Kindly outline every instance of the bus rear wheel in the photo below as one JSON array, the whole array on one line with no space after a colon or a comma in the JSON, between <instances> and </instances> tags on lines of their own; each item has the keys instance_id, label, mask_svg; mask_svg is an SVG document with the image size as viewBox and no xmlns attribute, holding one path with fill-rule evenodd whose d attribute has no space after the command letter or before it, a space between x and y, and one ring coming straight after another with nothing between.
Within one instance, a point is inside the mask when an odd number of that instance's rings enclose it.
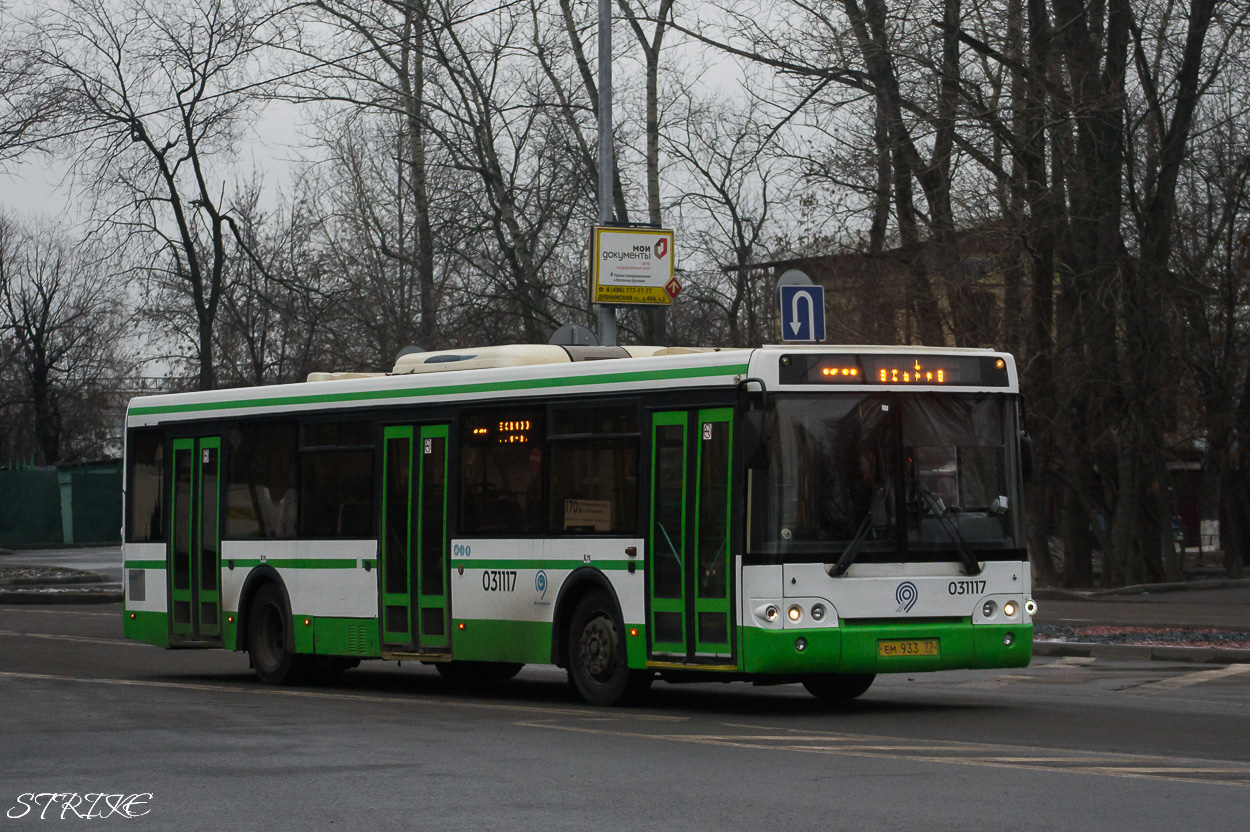
<instances>
[{"instance_id":1,"label":"bus rear wheel","mask_svg":"<svg viewBox=\"0 0 1250 832\"><path fill-rule=\"evenodd\" d=\"M823 701L834 703L848 703L865 693L873 683L876 674L825 674L807 677L801 684L813 695Z\"/></svg>"},{"instance_id":2,"label":"bus rear wheel","mask_svg":"<svg viewBox=\"0 0 1250 832\"><path fill-rule=\"evenodd\" d=\"M578 694L590 704L602 706L625 704L638 700L650 686L654 676L651 672L631 671L627 664L621 619L612 600L604 592L592 592L579 601L572 615L568 637L568 666L570 681Z\"/></svg>"},{"instance_id":3,"label":"bus rear wheel","mask_svg":"<svg viewBox=\"0 0 1250 832\"><path fill-rule=\"evenodd\" d=\"M251 605L248 621L248 650L252 665L258 677L263 683L273 685L296 684L305 680L310 669L308 658L296 655L294 651L292 622L286 608L281 590L275 584L267 583L258 590Z\"/></svg>"}]
</instances>

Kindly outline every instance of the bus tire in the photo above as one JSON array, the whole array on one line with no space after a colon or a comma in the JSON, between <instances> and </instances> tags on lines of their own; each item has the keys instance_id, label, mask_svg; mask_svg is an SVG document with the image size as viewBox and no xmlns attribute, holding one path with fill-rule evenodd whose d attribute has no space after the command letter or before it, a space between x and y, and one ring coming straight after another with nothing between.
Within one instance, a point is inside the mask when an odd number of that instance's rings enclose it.
<instances>
[{"instance_id":1,"label":"bus tire","mask_svg":"<svg viewBox=\"0 0 1250 832\"><path fill-rule=\"evenodd\" d=\"M806 677L802 683L809 693L823 701L844 704L856 699L867 691L874 681L876 674L867 673L865 674L824 674Z\"/></svg>"},{"instance_id":2,"label":"bus tire","mask_svg":"<svg viewBox=\"0 0 1250 832\"><path fill-rule=\"evenodd\" d=\"M477 662L454 661L435 663L436 670L445 681L454 685L483 685L500 684L509 680L516 676L524 666L522 663L496 662Z\"/></svg>"},{"instance_id":3,"label":"bus tire","mask_svg":"<svg viewBox=\"0 0 1250 832\"><path fill-rule=\"evenodd\" d=\"M295 684L304 681L310 668L308 658L296 655L294 651L292 622L281 590L275 583L267 583L258 589L253 598L248 620L248 650L252 666L262 683L273 685Z\"/></svg>"},{"instance_id":4,"label":"bus tire","mask_svg":"<svg viewBox=\"0 0 1250 832\"><path fill-rule=\"evenodd\" d=\"M630 670L627 663L621 616L607 593L592 591L579 600L571 618L568 640L569 672L570 683L579 695L590 704L600 706L627 704L639 699L651 685L653 673Z\"/></svg>"}]
</instances>

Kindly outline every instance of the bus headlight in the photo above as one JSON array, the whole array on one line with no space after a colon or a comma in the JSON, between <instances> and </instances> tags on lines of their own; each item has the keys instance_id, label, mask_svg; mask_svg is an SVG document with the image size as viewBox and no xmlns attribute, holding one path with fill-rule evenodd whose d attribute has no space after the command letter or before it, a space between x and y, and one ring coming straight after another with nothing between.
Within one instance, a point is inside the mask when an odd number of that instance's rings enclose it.
<instances>
[{"instance_id":1,"label":"bus headlight","mask_svg":"<svg viewBox=\"0 0 1250 832\"><path fill-rule=\"evenodd\" d=\"M826 609L823 604L817 603L811 609L810 613L814 621L822 621L826 613Z\"/></svg>"},{"instance_id":2,"label":"bus headlight","mask_svg":"<svg viewBox=\"0 0 1250 832\"><path fill-rule=\"evenodd\" d=\"M997 610L997 603L993 600L986 600L983 605L982 609L982 613L985 618L992 618L995 614Z\"/></svg>"},{"instance_id":3,"label":"bus headlight","mask_svg":"<svg viewBox=\"0 0 1250 832\"><path fill-rule=\"evenodd\" d=\"M1013 617L1016 613L1017 609L1015 601L1006 601L1003 606L1003 612L1008 617Z\"/></svg>"},{"instance_id":4,"label":"bus headlight","mask_svg":"<svg viewBox=\"0 0 1250 832\"><path fill-rule=\"evenodd\" d=\"M767 622L771 623L776 621L780 614L779 608L774 604L768 604L768 605L756 608L755 613L759 618Z\"/></svg>"},{"instance_id":5,"label":"bus headlight","mask_svg":"<svg viewBox=\"0 0 1250 832\"><path fill-rule=\"evenodd\" d=\"M801 621L803 614L802 608L798 605L792 605L788 610L788 617L793 622Z\"/></svg>"},{"instance_id":6,"label":"bus headlight","mask_svg":"<svg viewBox=\"0 0 1250 832\"><path fill-rule=\"evenodd\" d=\"M1026 613L1030 616L1034 616L1037 611L1037 606L1036 602L1032 599L1028 599L1025 603L1025 609Z\"/></svg>"}]
</instances>

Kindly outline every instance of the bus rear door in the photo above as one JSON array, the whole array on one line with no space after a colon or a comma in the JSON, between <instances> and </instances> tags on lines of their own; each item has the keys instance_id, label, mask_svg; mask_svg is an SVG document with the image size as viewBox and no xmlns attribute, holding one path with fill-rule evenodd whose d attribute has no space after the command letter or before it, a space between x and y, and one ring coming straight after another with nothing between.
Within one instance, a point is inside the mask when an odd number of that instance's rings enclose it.
<instances>
[{"instance_id":1,"label":"bus rear door","mask_svg":"<svg viewBox=\"0 0 1250 832\"><path fill-rule=\"evenodd\" d=\"M167 553L170 633L173 640L216 642L221 639L220 543L221 443L219 436L172 439L169 512Z\"/></svg>"}]
</instances>

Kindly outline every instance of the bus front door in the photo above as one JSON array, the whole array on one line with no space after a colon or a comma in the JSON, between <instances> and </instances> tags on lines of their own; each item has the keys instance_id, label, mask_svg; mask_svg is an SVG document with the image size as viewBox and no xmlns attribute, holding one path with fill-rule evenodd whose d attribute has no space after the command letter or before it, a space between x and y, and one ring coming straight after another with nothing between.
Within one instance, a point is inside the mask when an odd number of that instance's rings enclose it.
<instances>
[{"instance_id":1,"label":"bus front door","mask_svg":"<svg viewBox=\"0 0 1250 832\"><path fill-rule=\"evenodd\" d=\"M660 662L724 664L732 658L732 559L729 548L732 429L732 408L656 412L652 418L651 521L647 551L648 635L650 658Z\"/></svg>"},{"instance_id":2,"label":"bus front door","mask_svg":"<svg viewBox=\"0 0 1250 832\"><path fill-rule=\"evenodd\" d=\"M171 530L167 547L170 634L177 641L218 641L221 637L220 544L220 464L221 446L220 437L177 438L172 441L170 518L168 526Z\"/></svg>"},{"instance_id":3,"label":"bus front door","mask_svg":"<svg viewBox=\"0 0 1250 832\"><path fill-rule=\"evenodd\" d=\"M450 651L447 561L447 460L448 426L442 425L387 427L384 432L384 459L380 565L380 608L383 646L388 650L443 654Z\"/></svg>"}]
</instances>

